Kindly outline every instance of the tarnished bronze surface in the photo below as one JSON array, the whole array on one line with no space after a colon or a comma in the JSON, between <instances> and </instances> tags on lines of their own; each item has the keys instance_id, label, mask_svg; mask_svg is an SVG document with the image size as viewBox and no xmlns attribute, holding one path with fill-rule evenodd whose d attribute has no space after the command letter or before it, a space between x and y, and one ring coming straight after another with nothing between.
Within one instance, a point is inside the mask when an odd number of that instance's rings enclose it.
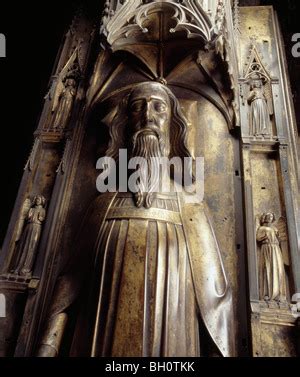
<instances>
[{"instance_id":1,"label":"tarnished bronze surface","mask_svg":"<svg viewBox=\"0 0 300 377\"><path fill-rule=\"evenodd\" d=\"M21 235L17 237L16 243L16 247L14 259L14 266L10 267L13 274L26 276L31 274L35 263L37 249L38 247L42 229L43 222L45 221L46 213L45 209L46 201L44 197L39 195L35 197L31 203L29 199L30 206L28 208L28 199L24 203L18 231Z\"/></svg>"},{"instance_id":2,"label":"tarnished bronze surface","mask_svg":"<svg viewBox=\"0 0 300 377\"><path fill-rule=\"evenodd\" d=\"M37 356L40 357L58 357L62 340L62 336L64 333L68 319L67 314L63 313L54 318L49 324L45 332L44 338L41 340L41 344Z\"/></svg>"},{"instance_id":3,"label":"tarnished bronze surface","mask_svg":"<svg viewBox=\"0 0 300 377\"><path fill-rule=\"evenodd\" d=\"M291 134L295 128L294 120L288 109L291 105L291 99L286 88L287 78L285 71L283 51L276 17L271 7L246 7L240 9L241 30L240 43L240 84L242 96L241 119L245 176L245 208L248 219L246 225L248 232L247 240L248 250L252 338L253 356L296 356L296 334L297 310L295 302L299 288L299 232L296 218L298 213L299 189L295 184L294 175L298 165L293 156L297 154L294 146L296 141ZM253 84L259 77L259 84Z\"/></svg>"},{"instance_id":4,"label":"tarnished bronze surface","mask_svg":"<svg viewBox=\"0 0 300 377\"><path fill-rule=\"evenodd\" d=\"M44 106L0 258L0 290L7 298L9 319L0 319L0 354L4 356L175 356L296 356L299 343L300 259L299 191L296 129L283 48L278 22L272 7L240 7L230 0L128 1L106 1L102 19L95 23L94 16L81 12L74 18L58 56ZM100 172L95 168L97 159L106 155L118 161L120 148L127 149L129 156L190 157L204 157L204 200L190 204L187 190L179 193L156 192L156 185L170 178L165 175L156 180L155 170L142 170L140 190L99 194L95 187ZM41 204L30 202L36 195L43 199ZM172 188L179 186L171 174ZM101 28L101 43L96 37ZM147 190L145 183L154 178Z\"/></svg>"},{"instance_id":5,"label":"tarnished bronze surface","mask_svg":"<svg viewBox=\"0 0 300 377\"><path fill-rule=\"evenodd\" d=\"M286 280L283 254L280 245L280 234L278 229L273 224L275 221L275 215L271 213L261 215L260 224L257 230L257 240L261 245L260 255L261 273L261 299L268 301L272 301L274 300L280 303L286 303L287 297Z\"/></svg>"},{"instance_id":6,"label":"tarnished bronze surface","mask_svg":"<svg viewBox=\"0 0 300 377\"><path fill-rule=\"evenodd\" d=\"M138 191L138 197L132 194L127 197L116 195L104 204L102 198L92 203L85 224L94 253L92 257L93 270L89 282L89 300L83 304L88 323L79 319L73 343L73 355L80 355L82 351L91 356L200 356L203 332L199 329L203 323L220 353L226 356L234 356L234 316L231 293L225 273L220 251L209 215L202 205L188 205L182 197L179 202L177 196L164 194L166 199L156 199L156 193ZM130 93L126 107L128 119L126 126L131 130L132 149L129 154L141 156L153 153L154 158L156 149L151 150L147 140L153 138L149 131L157 132L157 137L161 144L160 153L166 156L177 155L176 149L187 156L185 121L173 94L162 85L157 83L140 84ZM114 121L111 127L111 139L108 155L112 155L127 144L122 134L123 130L118 119L123 113L117 113L115 122L118 126L118 138L115 139ZM51 322L65 309L65 296L71 296L69 289L65 292L58 285L55 310L51 315ZM79 333L90 333L91 338L83 341ZM140 138L140 148L135 148L136 138ZM84 241L88 234L84 233L80 235ZM68 280L66 275L62 280L66 285Z\"/></svg>"}]
</instances>

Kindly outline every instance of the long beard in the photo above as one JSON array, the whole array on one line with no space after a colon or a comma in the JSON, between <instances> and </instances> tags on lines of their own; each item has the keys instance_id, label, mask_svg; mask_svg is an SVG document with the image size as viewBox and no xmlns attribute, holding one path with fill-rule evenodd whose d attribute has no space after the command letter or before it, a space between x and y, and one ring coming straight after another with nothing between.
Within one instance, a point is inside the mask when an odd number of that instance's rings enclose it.
<instances>
[{"instance_id":1,"label":"long beard","mask_svg":"<svg viewBox=\"0 0 300 377\"><path fill-rule=\"evenodd\" d=\"M137 207L142 207L149 208L152 206L154 198L154 193L159 191L160 179L160 158L166 155L165 144L161 135L151 134L147 132L138 132L133 138L133 157L138 157L143 159L139 165L138 169L139 173L139 178L137 186L137 191L135 194L135 202Z\"/></svg>"}]
</instances>

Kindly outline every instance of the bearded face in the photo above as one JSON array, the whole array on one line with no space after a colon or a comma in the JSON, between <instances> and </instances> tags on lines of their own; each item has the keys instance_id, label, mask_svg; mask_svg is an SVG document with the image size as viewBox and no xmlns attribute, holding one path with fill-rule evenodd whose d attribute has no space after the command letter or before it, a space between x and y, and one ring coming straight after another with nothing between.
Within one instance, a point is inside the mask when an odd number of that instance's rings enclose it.
<instances>
[{"instance_id":1,"label":"bearded face","mask_svg":"<svg viewBox=\"0 0 300 377\"><path fill-rule=\"evenodd\" d=\"M149 83L146 85L142 85L136 88L132 93L129 99L128 106L132 137L131 143L132 147L132 157L142 157L146 163L139 166L140 176L139 189L136 195L136 204L139 208L144 205L147 208L151 207L153 200L153 194L159 187L160 168L159 161L159 157L169 157L170 151L170 143L169 138L171 113L169 97L160 84L154 83Z\"/></svg>"},{"instance_id":2,"label":"bearded face","mask_svg":"<svg viewBox=\"0 0 300 377\"><path fill-rule=\"evenodd\" d=\"M136 86L132 91L127 100L120 103L118 110L110 126L110 143L106 155L116 161L118 160L120 149L127 148L130 157L135 157L140 161L135 166L139 179L136 180L135 189L131 191L136 193L135 198L136 205L140 207L144 206L148 209L152 205L155 192L160 192L161 184L165 178L172 179L181 185L183 184L183 173L189 177L189 181L193 181L193 175L190 167L182 169L185 158L192 160L191 155L187 147L186 139L187 133L187 123L178 101L172 92L166 87L159 83L149 82L145 82ZM162 179L161 174L160 158L171 159L175 157L182 161L172 171L164 172L164 177Z\"/></svg>"}]
</instances>

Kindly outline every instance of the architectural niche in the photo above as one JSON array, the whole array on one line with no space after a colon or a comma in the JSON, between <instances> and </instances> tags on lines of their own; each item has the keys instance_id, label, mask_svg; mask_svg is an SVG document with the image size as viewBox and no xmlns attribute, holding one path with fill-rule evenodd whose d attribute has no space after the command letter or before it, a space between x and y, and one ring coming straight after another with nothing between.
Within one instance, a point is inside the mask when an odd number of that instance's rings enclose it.
<instances>
[{"instance_id":1,"label":"architectural niche","mask_svg":"<svg viewBox=\"0 0 300 377\"><path fill-rule=\"evenodd\" d=\"M300 260L299 253L299 191L296 128L281 36L276 15L272 7L239 6L237 1L221 0L112 0L105 2L104 10L91 14L83 9L77 13L65 37L56 61L44 105L0 257L0 298L5 297L7 317L0 319L0 356L11 356L296 356L299 339ZM146 165L152 158L176 158L173 168L157 175L158 165ZM108 182L102 177L114 168L117 176L111 192L98 192ZM132 172L140 174L132 186L124 185L122 178ZM143 157L139 164L128 167L125 154L131 157ZM204 158L205 168L199 172L199 156Z\"/></svg>"}]
</instances>

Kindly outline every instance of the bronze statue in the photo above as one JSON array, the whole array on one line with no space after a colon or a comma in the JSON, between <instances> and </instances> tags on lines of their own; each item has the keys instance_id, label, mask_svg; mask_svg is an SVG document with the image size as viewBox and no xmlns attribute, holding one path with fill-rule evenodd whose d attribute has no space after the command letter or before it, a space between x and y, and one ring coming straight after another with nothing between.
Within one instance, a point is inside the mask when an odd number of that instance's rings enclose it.
<instances>
[{"instance_id":1,"label":"bronze statue","mask_svg":"<svg viewBox=\"0 0 300 377\"><path fill-rule=\"evenodd\" d=\"M186 204L182 194L154 192L151 185L148 191L139 190L136 194L119 192L100 195L91 205L85 220L85 228L80 235L81 243L81 254L65 274L58 280L45 334L39 350L39 356L56 356L59 352L59 342L53 343L53 332L60 339L66 325L66 321L60 322L63 315L79 295L80 290L86 300L81 301L83 308L77 320L70 354L76 356L199 356L207 333L211 343L222 356L234 356L234 340L232 299L220 253L208 212L204 204ZM110 127L111 140L107 155L116 159L120 148L127 148L132 156L164 156L190 157L186 142L187 123L181 111L178 100L168 88L160 83L146 82L136 86L119 109ZM86 286L80 282L85 263L87 274ZM84 262L90 257L89 264Z\"/></svg>"},{"instance_id":2,"label":"bronze statue","mask_svg":"<svg viewBox=\"0 0 300 377\"><path fill-rule=\"evenodd\" d=\"M0 321L0 356L18 357L47 356L100 356L237 355L241 357L296 356L300 277L297 189L297 133L280 25L272 7L239 6L238 1L210 0L108 0L79 8L62 40L51 75L49 88L34 137L34 142L0 254L0 293L5 295L7 302L6 320ZM14 275L25 234L32 227L27 218L33 200L25 201L28 192L47 195L47 224L43 224L32 273L27 276ZM112 191L99 189L98 178L106 173L106 168L98 162L105 157L113 163L115 184ZM150 163L154 155L159 159L177 159L179 163L161 176L157 174L157 165ZM180 161L194 157L191 166L184 166L181 175L190 177L192 182L180 185ZM280 219L266 223L260 218L267 205ZM200 186L205 172L205 198L198 198L188 189ZM127 166L136 156L144 156L139 166ZM137 191L123 175L132 178L135 174ZM196 167L201 155L205 160L205 169ZM101 7L105 2L105 10L100 21ZM275 292L276 284L281 292L278 297ZM218 240L224 257L222 261ZM112 187L114 179L107 186Z\"/></svg>"},{"instance_id":3,"label":"bronze statue","mask_svg":"<svg viewBox=\"0 0 300 377\"><path fill-rule=\"evenodd\" d=\"M30 275L35 261L36 253L40 238L42 229L42 225L45 219L46 214L45 207L46 201L44 197L38 194L33 200L32 204L27 204L30 203L28 199L25 202L22 210L21 219L18 232L17 241L19 243L17 246L18 261L15 269L13 270L14 274L19 274L23 276ZM27 209L27 214L23 211Z\"/></svg>"},{"instance_id":4,"label":"bronze statue","mask_svg":"<svg viewBox=\"0 0 300 377\"><path fill-rule=\"evenodd\" d=\"M55 119L53 124L53 128L58 128L62 129L66 127L70 116L74 100L76 93L77 83L75 79L73 78L67 78L64 83L64 88L60 96L59 100L59 104L55 114Z\"/></svg>"},{"instance_id":5,"label":"bronze statue","mask_svg":"<svg viewBox=\"0 0 300 377\"><path fill-rule=\"evenodd\" d=\"M257 231L257 241L261 244L262 262L262 294L261 292L262 298L266 301L270 301L287 302L287 295L285 271L282 251L280 247L280 238L278 229L273 225L275 221L275 215L272 213L266 213L261 216L261 225Z\"/></svg>"},{"instance_id":6,"label":"bronze statue","mask_svg":"<svg viewBox=\"0 0 300 377\"><path fill-rule=\"evenodd\" d=\"M32 202L30 198L26 198L24 202L21 210L20 213L17 229L17 232L15 241L17 244L20 240L26 219L31 208Z\"/></svg>"},{"instance_id":7,"label":"bronze statue","mask_svg":"<svg viewBox=\"0 0 300 377\"><path fill-rule=\"evenodd\" d=\"M62 70L53 84L46 98L53 100L52 109L52 114L54 119L52 124L52 128L61 130L68 126L68 124L71 115L75 97L77 92L78 83L81 75L81 72L79 64L77 60L78 58L78 50L76 49L73 53L66 65Z\"/></svg>"},{"instance_id":8,"label":"bronze statue","mask_svg":"<svg viewBox=\"0 0 300 377\"><path fill-rule=\"evenodd\" d=\"M264 88L262 80L260 77L254 79L251 85L251 90L248 98L248 102L251 106L250 113L250 123L253 135L256 136L271 136L271 131L270 112L268 106L267 99L264 92Z\"/></svg>"}]
</instances>

